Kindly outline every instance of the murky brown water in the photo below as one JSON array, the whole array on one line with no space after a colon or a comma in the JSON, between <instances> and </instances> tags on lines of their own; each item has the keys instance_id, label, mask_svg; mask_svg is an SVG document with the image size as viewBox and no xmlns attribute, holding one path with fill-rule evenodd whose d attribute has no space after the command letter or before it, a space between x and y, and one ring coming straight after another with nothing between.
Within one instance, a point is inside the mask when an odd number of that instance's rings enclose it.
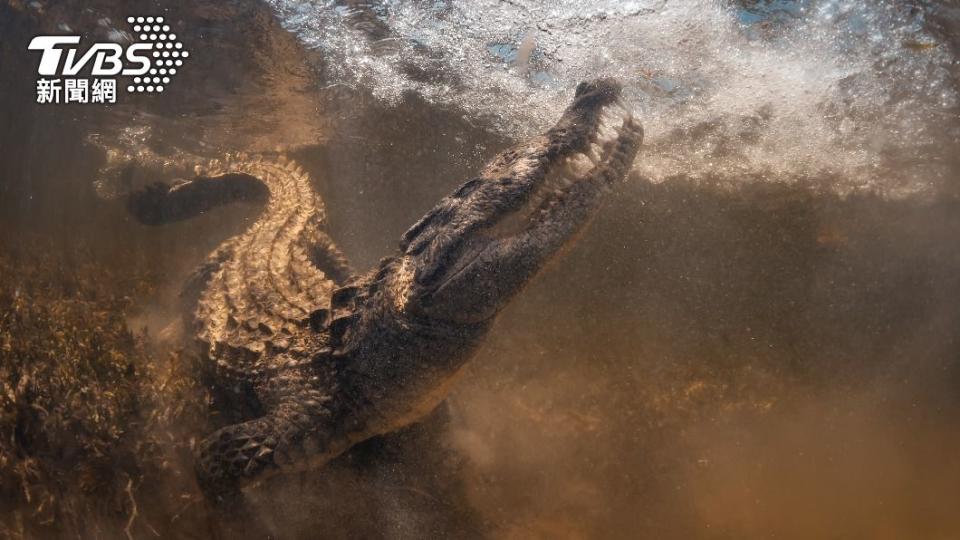
<instances>
[{"instance_id":1,"label":"murky brown water","mask_svg":"<svg viewBox=\"0 0 960 540\"><path fill-rule=\"evenodd\" d=\"M279 537L696 538L952 538L960 536L960 430L960 307L960 212L954 163L935 188L896 198L832 188L830 175L803 182L758 176L732 185L728 177L635 175L618 190L585 236L506 310L449 402L450 427L439 433L411 433L359 449L330 468L301 478L278 478L250 496ZM169 347L157 337L177 313L176 291L187 274L217 243L252 219L248 207L221 209L195 220L158 228L139 226L126 216L121 202L100 198L93 183L104 152L97 144L140 135L160 154L174 148L202 155L286 148L311 173L328 206L332 235L359 269L390 253L405 228L512 139L450 103L409 94L395 102L378 100L361 86L330 85L329 58L283 30L267 6L245 1L183 5L106 1L35 6L12 1L0 6L0 218L4 246L5 258L18 265L32 248L57 261L78 257L115 275L137 275L143 287L117 282L118 293L131 295L126 320L135 329L147 326L152 357L166 363ZM30 37L67 21L74 29L95 28L97 19L150 11L178 20L195 51L192 62L162 96L142 96L112 109L34 105L35 58L25 52ZM208 537L218 526L197 501L183 445L218 421L194 418L160 439L162 467L116 461L113 468L148 480L128 492L126 481L97 490L58 486L67 495L52 523L41 521L18 489L3 489L2 535L124 538L126 526L135 538L162 536ZM3 290L18 290L28 279L17 272L3 274ZM89 271L60 261L59 276ZM639 159L676 149L665 142ZM956 115L944 121L944 133L956 133ZM75 459L52 452L37 459Z\"/></svg>"}]
</instances>

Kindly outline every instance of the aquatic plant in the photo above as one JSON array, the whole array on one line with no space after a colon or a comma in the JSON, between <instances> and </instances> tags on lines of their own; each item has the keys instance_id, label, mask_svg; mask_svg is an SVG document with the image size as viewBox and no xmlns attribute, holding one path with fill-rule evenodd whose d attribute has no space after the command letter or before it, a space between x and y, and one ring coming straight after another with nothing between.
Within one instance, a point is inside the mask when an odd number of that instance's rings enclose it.
<instances>
[{"instance_id":1,"label":"aquatic plant","mask_svg":"<svg viewBox=\"0 0 960 540\"><path fill-rule=\"evenodd\" d=\"M91 251L81 248L65 251L41 240L31 239L5 246L0 257L0 537L103 536L105 527L116 526L112 534L131 536L136 527L160 527L145 520L138 504L145 479L163 478L167 487L183 475L169 473L176 465L178 451L189 454L189 438L173 430L187 425L183 420L206 408L202 399L186 399L189 391L196 397L200 387L179 354L165 354L152 347L145 331L132 332L126 323L136 296L148 292L151 281L143 268L121 275L97 260ZM177 489L189 491L190 482L181 482Z\"/></svg>"}]
</instances>

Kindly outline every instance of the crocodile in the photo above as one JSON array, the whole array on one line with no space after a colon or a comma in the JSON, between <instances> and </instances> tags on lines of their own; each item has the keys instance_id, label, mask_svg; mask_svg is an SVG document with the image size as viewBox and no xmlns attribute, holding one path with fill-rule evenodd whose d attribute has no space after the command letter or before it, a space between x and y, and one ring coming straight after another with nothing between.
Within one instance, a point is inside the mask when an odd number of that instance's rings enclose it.
<instances>
[{"instance_id":1,"label":"crocodile","mask_svg":"<svg viewBox=\"0 0 960 540\"><path fill-rule=\"evenodd\" d=\"M196 477L203 492L214 504L226 504L271 475L321 467L358 443L417 422L442 402L500 311L562 247L568 244L596 213L607 191L628 174L643 139L643 130L621 98L618 81L599 79L579 84L572 101L553 128L494 157L483 169L439 202L403 235L398 250L366 274L356 274L325 230L324 206L303 169L291 160L238 154L197 167L191 180L152 184L129 195L127 208L141 223L156 225L186 219L233 201L262 202L263 213L245 232L225 241L201 264L186 287L191 308L187 318L202 353L224 387L241 388L256 405L249 417L215 431L196 446Z\"/></svg>"}]
</instances>

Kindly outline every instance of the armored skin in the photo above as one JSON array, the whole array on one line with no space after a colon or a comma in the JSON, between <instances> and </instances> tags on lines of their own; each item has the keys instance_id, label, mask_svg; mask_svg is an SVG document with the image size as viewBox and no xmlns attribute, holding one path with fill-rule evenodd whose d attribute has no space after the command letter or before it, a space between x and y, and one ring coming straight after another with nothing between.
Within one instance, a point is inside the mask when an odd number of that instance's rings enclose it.
<instances>
[{"instance_id":1,"label":"armored skin","mask_svg":"<svg viewBox=\"0 0 960 540\"><path fill-rule=\"evenodd\" d=\"M128 208L142 222L153 225L185 219L216 206L239 200L263 201L263 214L245 233L225 241L201 266L186 288L193 308L189 320L198 343L224 387L241 388L255 404L255 417L216 431L198 444L196 470L199 485L214 503L234 501L242 489L275 473L320 467L358 442L399 429L422 418L443 400L500 310L560 248L568 244L598 210L604 192L628 173L642 140L642 129L619 101L620 86L613 80L602 79L578 85L573 101L553 129L496 156L477 176L455 189L403 235L399 251L368 273L356 276L324 230L324 209L306 174L295 163L237 156L201 168L194 179L152 186L129 197Z\"/></svg>"}]
</instances>

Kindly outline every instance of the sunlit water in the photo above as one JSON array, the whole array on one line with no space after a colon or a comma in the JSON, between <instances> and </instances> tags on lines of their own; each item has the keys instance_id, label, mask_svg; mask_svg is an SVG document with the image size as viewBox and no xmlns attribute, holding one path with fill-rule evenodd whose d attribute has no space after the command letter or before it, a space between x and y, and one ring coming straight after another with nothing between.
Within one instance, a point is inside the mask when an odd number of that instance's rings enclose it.
<instances>
[{"instance_id":1,"label":"sunlit water","mask_svg":"<svg viewBox=\"0 0 960 540\"><path fill-rule=\"evenodd\" d=\"M656 182L680 175L732 183L761 178L826 184L840 192L865 189L895 196L940 189L951 169L944 154L960 140L956 118L958 95L950 76L956 61L947 46L925 30L923 10L896 1L855 1L757 2L747 9L709 0L663 1L578 1L492 0L420 2L393 0L371 7L352 8L331 0L269 0L286 27L295 32L307 47L321 49L329 58L330 83L366 88L384 100L394 101L411 91L434 103L455 107L472 119L481 119L512 135L523 136L541 129L555 119L579 80L611 74L626 82L626 99L643 116L650 149L637 166L640 173Z\"/></svg>"}]
</instances>

